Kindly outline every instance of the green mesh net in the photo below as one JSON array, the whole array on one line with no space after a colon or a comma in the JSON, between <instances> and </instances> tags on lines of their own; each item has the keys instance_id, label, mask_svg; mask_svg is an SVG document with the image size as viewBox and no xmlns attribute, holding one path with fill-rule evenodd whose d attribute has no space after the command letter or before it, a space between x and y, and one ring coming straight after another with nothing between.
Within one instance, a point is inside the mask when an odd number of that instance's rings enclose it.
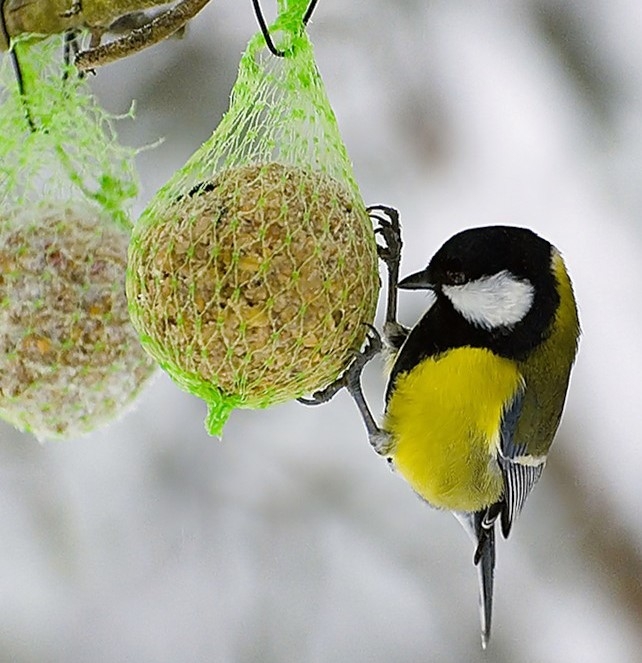
<instances>
[{"instance_id":1,"label":"green mesh net","mask_svg":"<svg viewBox=\"0 0 642 663\"><path fill-rule=\"evenodd\" d=\"M0 416L22 430L31 431L40 439L66 438L87 432L121 413L154 370L154 365L142 348L129 319L124 286L130 226L126 209L137 192L132 151L117 145L108 116L96 104L86 85L69 69L63 81L62 42L58 37L36 43L16 43L25 82L24 97L19 92L9 56L4 56L0 65L0 268Z\"/></svg>"},{"instance_id":2,"label":"green mesh net","mask_svg":"<svg viewBox=\"0 0 642 663\"><path fill-rule=\"evenodd\" d=\"M285 40L286 56L280 59L268 53L262 34L252 38L241 60L228 111L211 137L155 196L135 227L130 248L127 287L131 316L146 349L181 387L203 398L210 408L205 427L218 436L231 410L237 407L259 408L292 399L327 385L344 370L363 341L374 316L379 288L375 238L314 59L312 47L300 21L308 2L289 1L272 29Z\"/></svg>"}]
</instances>

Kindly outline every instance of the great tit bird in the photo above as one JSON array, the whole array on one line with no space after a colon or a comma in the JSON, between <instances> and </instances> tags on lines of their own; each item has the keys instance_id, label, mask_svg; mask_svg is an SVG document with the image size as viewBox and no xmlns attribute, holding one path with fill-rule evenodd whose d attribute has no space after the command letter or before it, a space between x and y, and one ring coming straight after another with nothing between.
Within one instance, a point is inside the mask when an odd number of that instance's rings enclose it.
<instances>
[{"instance_id":1,"label":"great tit bird","mask_svg":"<svg viewBox=\"0 0 642 663\"><path fill-rule=\"evenodd\" d=\"M365 422L371 444L428 504L454 513L473 539L479 578L482 644L485 648L490 637L495 559L495 529L498 522L503 536L507 537L530 492L540 476L560 421L580 332L577 310L571 282L560 253L553 245L526 228L494 226L467 229L451 237L434 255L426 268L397 282L401 243L397 212L391 208L379 207L370 209L387 244L379 250L389 268L387 321L383 332L394 357L385 396L385 411L381 428L376 424L361 391L360 377L364 364L382 348L377 332L370 335L368 344L343 377L329 390L315 394L315 402L328 400L343 385L353 395ZM431 291L432 304L411 330L396 322L396 289Z\"/></svg>"}]
</instances>

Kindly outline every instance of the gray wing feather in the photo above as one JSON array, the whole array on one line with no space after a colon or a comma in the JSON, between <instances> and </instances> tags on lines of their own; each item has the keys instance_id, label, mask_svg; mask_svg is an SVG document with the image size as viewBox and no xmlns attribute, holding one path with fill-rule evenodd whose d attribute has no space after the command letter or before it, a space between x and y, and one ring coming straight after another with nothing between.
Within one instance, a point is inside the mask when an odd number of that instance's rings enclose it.
<instances>
[{"instance_id":1,"label":"gray wing feather","mask_svg":"<svg viewBox=\"0 0 642 663\"><path fill-rule=\"evenodd\" d=\"M503 477L504 487L504 504L501 515L502 533L505 539L510 533L512 527L532 489L541 476L544 466L543 462L536 464L525 463L522 459L529 457L525 447L515 439L515 433L523 405L523 392L520 391L504 414L502 419L499 462Z\"/></svg>"},{"instance_id":2,"label":"gray wing feather","mask_svg":"<svg viewBox=\"0 0 642 663\"><path fill-rule=\"evenodd\" d=\"M530 466L499 457L504 480L505 505L501 515L502 533L505 539L509 535L513 524L517 518L529 494L541 475L544 465Z\"/></svg>"}]
</instances>

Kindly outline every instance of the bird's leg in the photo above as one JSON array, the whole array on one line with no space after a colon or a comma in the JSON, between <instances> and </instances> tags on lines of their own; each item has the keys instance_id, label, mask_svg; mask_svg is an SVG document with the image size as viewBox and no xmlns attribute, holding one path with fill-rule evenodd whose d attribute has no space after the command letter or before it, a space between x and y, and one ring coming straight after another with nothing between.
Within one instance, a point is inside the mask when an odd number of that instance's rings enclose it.
<instances>
[{"instance_id":1,"label":"bird's leg","mask_svg":"<svg viewBox=\"0 0 642 663\"><path fill-rule=\"evenodd\" d=\"M371 412L364 395L361 383L361 376L365 362L354 370L348 370L346 378L346 388L355 402L366 428L370 444L376 453L380 455L386 455L390 448L390 443L389 436L377 424ZM380 336L373 328L368 338L368 344L365 349L365 351L372 347L376 347L375 353L381 352L382 344Z\"/></svg>"},{"instance_id":2,"label":"bird's leg","mask_svg":"<svg viewBox=\"0 0 642 663\"><path fill-rule=\"evenodd\" d=\"M387 300L384 328L384 335L389 346L395 350L399 349L410 331L397 322L398 285L402 245L401 232L398 210L390 207L381 205L375 205L367 208L368 215L379 225L375 228L375 235L381 236L386 244L377 244L378 257L385 263L388 271Z\"/></svg>"},{"instance_id":3,"label":"bird's leg","mask_svg":"<svg viewBox=\"0 0 642 663\"><path fill-rule=\"evenodd\" d=\"M319 405L330 401L341 389L346 388L349 390L349 384L355 374L360 376L366 364L381 351L382 347L380 335L373 326L368 325L369 330L365 345L361 351L355 353L355 357L345 372L340 375L335 381L323 389L313 393L310 398L298 398L297 400L303 404L308 405Z\"/></svg>"},{"instance_id":4,"label":"bird's leg","mask_svg":"<svg viewBox=\"0 0 642 663\"><path fill-rule=\"evenodd\" d=\"M400 348L409 331L397 322L397 289L402 243L398 211L391 207L376 205L367 209L371 218L378 223L374 233L383 237L384 245L377 244L377 252L380 259L386 264L388 272L388 283L386 313L384 329L387 344L395 350ZM308 405L318 405L330 401L341 389L346 388L354 400L364 422L371 445L378 454L385 455L389 448L389 439L387 434L378 427L365 399L361 384L361 375L366 364L383 349L381 337L374 327L370 326L370 331L365 346L342 375L327 387L312 394L311 398L298 398L299 402Z\"/></svg>"},{"instance_id":5,"label":"bird's leg","mask_svg":"<svg viewBox=\"0 0 642 663\"><path fill-rule=\"evenodd\" d=\"M388 449L388 436L378 426L365 399L361 384L361 375L366 364L382 350L382 342L379 334L374 327L371 327L364 347L356 356L346 371L334 382L324 389L314 393L310 399L298 398L299 402L308 405L317 405L330 401L341 388L346 388L354 400L364 422L368 435L370 443L374 450L381 455L385 455Z\"/></svg>"}]
</instances>

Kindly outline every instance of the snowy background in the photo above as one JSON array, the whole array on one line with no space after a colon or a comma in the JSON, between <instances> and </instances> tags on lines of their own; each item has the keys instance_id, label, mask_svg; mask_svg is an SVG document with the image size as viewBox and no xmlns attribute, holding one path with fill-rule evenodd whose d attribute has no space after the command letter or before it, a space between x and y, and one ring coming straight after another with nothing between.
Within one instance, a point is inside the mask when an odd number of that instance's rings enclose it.
<instances>
[{"instance_id":1,"label":"snowy background","mask_svg":"<svg viewBox=\"0 0 642 663\"><path fill-rule=\"evenodd\" d=\"M454 519L423 505L369 448L358 414L346 395L316 410L291 403L268 411L234 413L221 443L204 433L205 406L160 375L125 419L84 439L42 445L0 423L0 660L23 662L249 663L634 662L642 660L642 415L641 273L642 235L642 4L637 0L369 0L320 0L309 32L366 202L392 204L401 210L405 242L402 275L421 268L446 238L467 226L501 223L529 226L562 249L574 279L584 332L564 418L548 467L509 540L499 545L493 639L487 652L480 651L476 582L470 543ZM226 106L241 52L256 27L249 0L214 0L191 24L187 39L170 41L100 71L92 83L103 104L123 113L136 98L138 119L120 124L122 142L139 146L165 136L164 144L139 156L143 191L138 210L213 130ZM385 383L377 361L367 371L366 390L375 410L379 411ZM405 293L401 299L402 319L411 325L426 304L423 294ZM264 0L269 17L275 4Z\"/></svg>"}]
</instances>

